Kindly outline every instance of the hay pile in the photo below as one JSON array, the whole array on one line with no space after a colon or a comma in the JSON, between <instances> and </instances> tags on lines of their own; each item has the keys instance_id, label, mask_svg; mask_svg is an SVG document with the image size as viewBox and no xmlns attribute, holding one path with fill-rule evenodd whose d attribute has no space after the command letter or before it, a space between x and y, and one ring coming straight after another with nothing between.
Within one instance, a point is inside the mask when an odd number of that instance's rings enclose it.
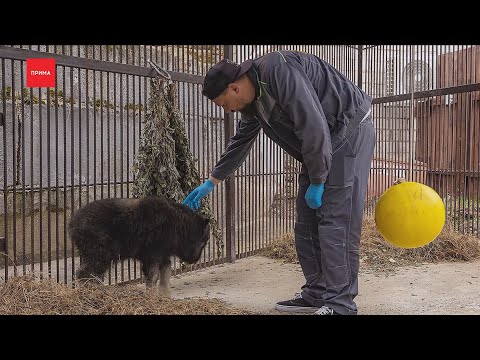
<instances>
[{"instance_id":1,"label":"hay pile","mask_svg":"<svg viewBox=\"0 0 480 360\"><path fill-rule=\"evenodd\" d=\"M459 261L469 261L480 258L480 240L475 236L467 234L462 234L455 230L451 219L447 219L446 223L440 234L435 240L428 244L419 248L413 249L404 249L396 247L385 241L381 236L376 228L373 216L365 217L364 224L362 231L362 239L360 255L361 264L377 270L386 270L404 265L418 265L422 263L450 262Z\"/></svg>"},{"instance_id":2,"label":"hay pile","mask_svg":"<svg viewBox=\"0 0 480 360\"><path fill-rule=\"evenodd\" d=\"M150 315L239 315L251 313L244 310L236 309L217 299L178 299L178 300L162 298L150 293L146 293L144 288L134 284L105 286L95 286L75 288L70 288L52 281L44 280L40 281L31 276L19 276L12 278L0 287L0 314L5 315Z\"/></svg>"},{"instance_id":3,"label":"hay pile","mask_svg":"<svg viewBox=\"0 0 480 360\"><path fill-rule=\"evenodd\" d=\"M265 256L274 259L282 260L282 262L287 263L299 263L295 248L294 241L294 236L292 232L288 232L277 238L274 238L269 246L259 250L256 254Z\"/></svg>"},{"instance_id":4,"label":"hay pile","mask_svg":"<svg viewBox=\"0 0 480 360\"><path fill-rule=\"evenodd\" d=\"M472 235L464 234L455 231L451 219L447 221L441 233L434 241L427 245L416 249L403 249L394 246L384 240L376 228L373 216L365 216L363 224L360 251L360 269L368 271L391 271L401 266L413 266L428 263L455 261L469 261L480 258L480 242L478 238ZM287 233L281 237L273 240L271 245L259 252L259 254L276 259L280 259L286 262L293 263L298 263L298 259L296 255L293 238L293 233Z\"/></svg>"}]
</instances>

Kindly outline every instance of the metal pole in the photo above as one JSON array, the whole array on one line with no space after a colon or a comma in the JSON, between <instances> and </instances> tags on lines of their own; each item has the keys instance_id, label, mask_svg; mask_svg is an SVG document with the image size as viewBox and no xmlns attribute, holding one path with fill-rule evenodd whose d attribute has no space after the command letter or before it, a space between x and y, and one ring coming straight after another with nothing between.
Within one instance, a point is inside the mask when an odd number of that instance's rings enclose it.
<instances>
[{"instance_id":1,"label":"metal pole","mask_svg":"<svg viewBox=\"0 0 480 360\"><path fill-rule=\"evenodd\" d=\"M412 62L415 58L414 49L414 45L410 45L410 64L413 66L410 66L410 91L411 95L410 102L410 107L409 130L409 147L408 145L409 153L409 165L408 178L407 176L408 181L413 181L413 162L414 152L413 147L414 139L413 141L414 131L414 94L415 90L414 75L414 67Z\"/></svg>"},{"instance_id":2,"label":"metal pole","mask_svg":"<svg viewBox=\"0 0 480 360\"><path fill-rule=\"evenodd\" d=\"M226 230L226 262L234 262L236 258L235 245L235 224L234 219L235 197L235 187L234 176L233 174L224 180L226 203L225 201L226 211L226 224L225 222ZM234 122L233 115L230 111L229 113L224 113L224 125L225 127L224 148L234 134ZM233 45L224 45L224 58L229 59L233 59Z\"/></svg>"},{"instance_id":3,"label":"metal pole","mask_svg":"<svg viewBox=\"0 0 480 360\"><path fill-rule=\"evenodd\" d=\"M358 51L357 49L358 59L358 75L357 73L358 79L358 86L361 90L362 89L363 83L363 45L358 45Z\"/></svg>"}]
</instances>

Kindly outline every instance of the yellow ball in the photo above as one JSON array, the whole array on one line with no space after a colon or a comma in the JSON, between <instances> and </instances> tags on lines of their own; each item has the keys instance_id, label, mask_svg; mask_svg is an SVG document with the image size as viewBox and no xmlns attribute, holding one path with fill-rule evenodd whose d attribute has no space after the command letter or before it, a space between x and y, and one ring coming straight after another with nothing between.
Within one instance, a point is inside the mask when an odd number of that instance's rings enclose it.
<instances>
[{"instance_id":1,"label":"yellow ball","mask_svg":"<svg viewBox=\"0 0 480 360\"><path fill-rule=\"evenodd\" d=\"M385 240L398 247L405 248L417 248L426 245L435 239L440 233L445 223L445 209L443 201L437 193L431 188L423 184L416 182L404 182L393 186L386 190L379 199L376 205L375 212L375 222L378 230Z\"/></svg>"}]
</instances>

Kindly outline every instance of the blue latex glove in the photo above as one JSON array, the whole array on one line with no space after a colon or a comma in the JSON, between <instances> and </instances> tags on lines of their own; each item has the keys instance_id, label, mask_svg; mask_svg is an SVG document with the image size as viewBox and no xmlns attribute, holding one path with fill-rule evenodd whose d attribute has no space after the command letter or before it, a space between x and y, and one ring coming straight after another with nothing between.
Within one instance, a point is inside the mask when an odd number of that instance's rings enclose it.
<instances>
[{"instance_id":1,"label":"blue latex glove","mask_svg":"<svg viewBox=\"0 0 480 360\"><path fill-rule=\"evenodd\" d=\"M315 209L319 208L322 204L322 197L324 190L324 184L322 183L320 184L310 184L306 192L305 197L307 204L310 208Z\"/></svg>"},{"instance_id":2,"label":"blue latex glove","mask_svg":"<svg viewBox=\"0 0 480 360\"><path fill-rule=\"evenodd\" d=\"M197 211L200 206L200 201L213 190L215 185L214 185L210 179L208 179L208 180L193 190L186 198L183 202L182 204L189 206L192 209Z\"/></svg>"}]
</instances>

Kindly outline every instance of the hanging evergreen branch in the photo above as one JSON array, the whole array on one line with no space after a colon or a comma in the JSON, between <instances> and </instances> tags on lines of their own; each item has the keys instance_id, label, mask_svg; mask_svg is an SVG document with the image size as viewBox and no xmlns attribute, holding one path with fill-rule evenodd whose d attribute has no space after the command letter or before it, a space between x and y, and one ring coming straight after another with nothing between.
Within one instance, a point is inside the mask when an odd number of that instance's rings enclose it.
<instances>
[{"instance_id":1,"label":"hanging evergreen branch","mask_svg":"<svg viewBox=\"0 0 480 360\"><path fill-rule=\"evenodd\" d=\"M189 193L200 184L200 177L195 165L195 160L189 149L184 122L178 110L175 84L166 84L163 79L157 77L150 81L150 96L148 100L148 109L145 119L138 152L133 165L133 171L135 176L133 187L133 197L143 197L151 195L162 195L177 202L182 202ZM221 257L224 245L221 231L209 205L208 199L203 199L199 212L210 219L212 233L217 246L217 257Z\"/></svg>"}]
</instances>

